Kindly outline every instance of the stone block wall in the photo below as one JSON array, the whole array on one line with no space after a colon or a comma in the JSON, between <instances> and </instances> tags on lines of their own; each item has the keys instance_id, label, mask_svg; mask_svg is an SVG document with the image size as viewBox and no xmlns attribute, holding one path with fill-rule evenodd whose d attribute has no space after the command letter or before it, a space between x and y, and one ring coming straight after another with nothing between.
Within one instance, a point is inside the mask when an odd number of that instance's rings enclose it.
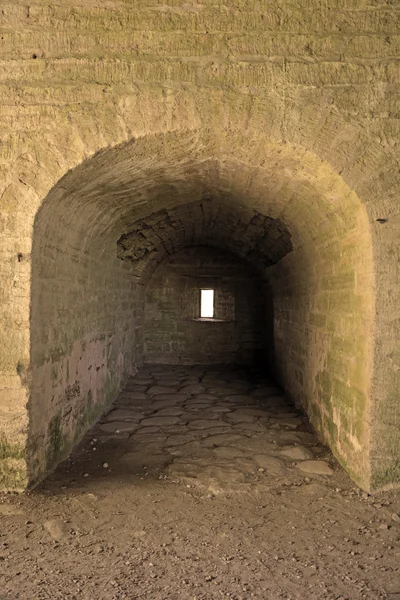
<instances>
[{"instance_id":1,"label":"stone block wall","mask_svg":"<svg viewBox=\"0 0 400 600\"><path fill-rule=\"evenodd\" d=\"M274 299L274 342L281 380L296 400L307 407L314 424L358 482L366 489L380 489L400 484L399 372L400 288L398 281L400 115L400 8L389 0L378 3L349 0L249 0L188 2L159 0L52 2L18 0L1 4L0 111L0 432L0 486L16 490L26 486L28 462L43 476L45 450L37 460L33 438L50 440L49 424L63 402L82 404L73 373L84 374L76 361L85 342L85 382L79 385L85 399L94 385L99 403L110 375L92 381L89 369L112 349L110 367L122 384L126 372L139 362L143 331L143 290L154 269L175 249L191 243L215 243L243 259L252 255L257 267L265 257L262 235L246 245L260 225L272 231L266 243L283 230L268 221L280 222L290 233L293 250L287 255L273 245L281 260L266 267ZM179 233L167 222L174 243L168 251L168 234L145 245L145 260L130 265L118 242L153 215L190 205ZM197 231L190 213L200 211L206 198L215 207L201 216L210 239ZM42 228L40 208L46 201L55 218ZM40 304L55 333L50 334L40 322ZM74 423L65 415L66 431L72 434L79 421L79 408ZM41 427L32 427L30 412L40 414L44 415ZM57 366L57 377L43 363L51 354ZM94 318L79 298L91 296ZM66 377L67 363L73 361L70 377ZM58 359L52 347L63 350Z\"/></svg>"},{"instance_id":2,"label":"stone block wall","mask_svg":"<svg viewBox=\"0 0 400 600\"><path fill-rule=\"evenodd\" d=\"M274 363L276 376L296 403L305 409L313 425L322 435L358 484L369 471L368 449L370 445L370 378L372 362L366 343L369 338L373 321L373 306L367 292L372 286L372 279L369 271L372 255L362 228L362 214L353 220L349 217L347 223L348 231L342 224L341 233L324 227L315 232L311 258L307 248L299 248L266 271L273 292L274 304Z\"/></svg>"},{"instance_id":3,"label":"stone block wall","mask_svg":"<svg viewBox=\"0 0 400 600\"><path fill-rule=\"evenodd\" d=\"M90 205L81 206L71 198L50 198L39 211L36 223L36 234L32 250L31 345L32 362L29 368L30 395L29 406L28 475L30 484L37 482L59 462L114 399L137 363L135 328L140 321L140 316L137 312L135 286L127 265L116 258L114 239L108 242L99 219L90 219ZM69 204L65 212L65 202Z\"/></svg>"},{"instance_id":4,"label":"stone block wall","mask_svg":"<svg viewBox=\"0 0 400 600\"><path fill-rule=\"evenodd\" d=\"M263 282L253 270L230 255L212 248L195 246L181 251L163 262L154 273L146 287L145 317L143 360L148 363L185 364L262 364L264 359L264 325L266 313ZM200 289L215 289L215 320L200 320Z\"/></svg>"}]
</instances>

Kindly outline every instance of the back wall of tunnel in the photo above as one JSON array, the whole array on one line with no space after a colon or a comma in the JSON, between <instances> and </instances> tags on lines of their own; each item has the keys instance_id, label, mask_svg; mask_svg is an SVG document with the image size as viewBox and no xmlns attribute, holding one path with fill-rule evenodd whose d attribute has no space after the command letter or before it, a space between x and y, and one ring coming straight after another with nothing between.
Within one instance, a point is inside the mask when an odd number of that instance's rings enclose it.
<instances>
[{"instance_id":1,"label":"back wall of tunnel","mask_svg":"<svg viewBox=\"0 0 400 600\"><path fill-rule=\"evenodd\" d=\"M196 246L185 248L163 261L153 274L146 286L145 297L145 316L143 348L143 359L145 363L208 365L228 364L233 365L265 365L268 347L273 344L270 336L273 317L271 301L266 295L265 283L256 270L230 253L211 246ZM201 318L201 293L203 289L212 290L214 315L210 318Z\"/></svg>"},{"instance_id":2,"label":"back wall of tunnel","mask_svg":"<svg viewBox=\"0 0 400 600\"><path fill-rule=\"evenodd\" d=\"M306 151L232 133L220 133L217 138L195 132L144 137L99 154L67 174L50 192L36 218L32 256L31 338L31 369L27 466L29 483L35 484L59 462L114 399L134 369L146 359L145 290L150 279L182 248L212 245L254 265L270 289L273 306L273 371L292 399L306 410L313 424L357 482L369 487L369 397L373 307L371 264L372 260L367 217L359 199L327 165Z\"/></svg>"}]
</instances>

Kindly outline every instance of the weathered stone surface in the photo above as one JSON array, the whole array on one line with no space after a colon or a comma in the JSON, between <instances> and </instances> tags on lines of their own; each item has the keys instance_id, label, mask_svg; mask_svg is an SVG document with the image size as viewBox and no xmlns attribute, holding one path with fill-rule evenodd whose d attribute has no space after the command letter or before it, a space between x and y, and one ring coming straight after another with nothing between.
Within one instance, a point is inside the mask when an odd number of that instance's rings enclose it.
<instances>
[{"instance_id":1,"label":"weathered stone surface","mask_svg":"<svg viewBox=\"0 0 400 600\"><path fill-rule=\"evenodd\" d=\"M148 443L152 448L163 443L167 439L167 435L165 433L161 432L161 428L157 426L146 426L142 427L139 427L137 431L131 434L131 438L136 442L144 443Z\"/></svg>"},{"instance_id":2,"label":"weathered stone surface","mask_svg":"<svg viewBox=\"0 0 400 600\"><path fill-rule=\"evenodd\" d=\"M106 420L110 422L113 421L132 421L137 423L143 418L143 414L127 409L116 409L111 412L106 416Z\"/></svg>"},{"instance_id":3,"label":"weathered stone surface","mask_svg":"<svg viewBox=\"0 0 400 600\"><path fill-rule=\"evenodd\" d=\"M397 9L387 3L336 2L326 10L310 10L311 3L283 2L269 6L243 0L234 8L207 1L196 7L141 4L133 12L130 3L117 1L101 7L85 0L70 6L36 4L27 12L19 3L7 2L2 15L1 114L1 176L0 286L1 292L0 375L1 487L15 490L37 482L56 465L116 398L144 357L158 362L251 364L252 360L272 360L278 378L291 398L307 409L313 425L365 489L400 483L400 415L397 406L400 287L397 276L399 224L397 219L399 132L396 100L399 94ZM216 306L222 322L198 322L198 289L215 285ZM169 365L147 369L145 376L169 377L172 370ZM264 300L274 299L273 308L259 305L261 282L268 281ZM266 381L257 394L277 407ZM190 369L188 378L201 378L210 368ZM205 246L214 254L211 262L198 257ZM187 281L177 288L173 273ZM243 375L224 377L228 385ZM238 277L238 260L246 264Z\"/></svg>"},{"instance_id":4,"label":"weathered stone surface","mask_svg":"<svg viewBox=\"0 0 400 600\"><path fill-rule=\"evenodd\" d=\"M229 446L233 445L243 439L239 434L229 433L216 434L212 434L203 441L203 445L207 447ZM244 438L245 443L248 441Z\"/></svg>"},{"instance_id":5,"label":"weathered stone surface","mask_svg":"<svg viewBox=\"0 0 400 600\"><path fill-rule=\"evenodd\" d=\"M256 416L255 416L241 412L231 412L224 415L224 420L234 423L251 423L256 421Z\"/></svg>"},{"instance_id":6,"label":"weathered stone surface","mask_svg":"<svg viewBox=\"0 0 400 600\"><path fill-rule=\"evenodd\" d=\"M189 409L182 414L182 420L189 423L190 422L201 420L206 421L217 420L220 425L225 425L224 421L221 418L221 414L217 413L210 412L206 409Z\"/></svg>"},{"instance_id":7,"label":"weathered stone surface","mask_svg":"<svg viewBox=\"0 0 400 600\"><path fill-rule=\"evenodd\" d=\"M175 425L180 422L178 417L170 416L154 416L141 420L140 425L144 427L151 426L161 427L171 425Z\"/></svg>"},{"instance_id":8,"label":"weathered stone surface","mask_svg":"<svg viewBox=\"0 0 400 600\"><path fill-rule=\"evenodd\" d=\"M289 458L295 460L306 460L314 458L314 454L310 450L305 447L301 446L290 446L281 450L281 455Z\"/></svg>"},{"instance_id":9,"label":"weathered stone surface","mask_svg":"<svg viewBox=\"0 0 400 600\"><path fill-rule=\"evenodd\" d=\"M326 462L322 461L311 460L307 460L302 462L297 465L297 468L306 473L312 474L323 475L332 475L333 471Z\"/></svg>"},{"instance_id":10,"label":"weathered stone surface","mask_svg":"<svg viewBox=\"0 0 400 600\"><path fill-rule=\"evenodd\" d=\"M113 421L100 425L100 430L106 433L117 432L123 433L135 431L138 429L139 425L136 423L128 421Z\"/></svg>"},{"instance_id":11,"label":"weathered stone surface","mask_svg":"<svg viewBox=\"0 0 400 600\"><path fill-rule=\"evenodd\" d=\"M157 411L156 415L157 417L164 416L171 416L173 417L182 415L183 411L183 409L174 407L170 407L168 408L161 408L163 409Z\"/></svg>"},{"instance_id":12,"label":"weathered stone surface","mask_svg":"<svg viewBox=\"0 0 400 600\"><path fill-rule=\"evenodd\" d=\"M216 427L221 426L221 421L217 419L213 419L215 420L195 420L191 421L188 425L189 429L194 430L202 430L211 429Z\"/></svg>"},{"instance_id":13,"label":"weathered stone surface","mask_svg":"<svg viewBox=\"0 0 400 600\"><path fill-rule=\"evenodd\" d=\"M146 393L142 392L135 391L129 394L129 396L131 401L146 400L147 398L147 397Z\"/></svg>"},{"instance_id":14,"label":"weathered stone surface","mask_svg":"<svg viewBox=\"0 0 400 600\"><path fill-rule=\"evenodd\" d=\"M153 396L163 395L166 394L170 393L170 388L166 386L156 385L155 386L151 386L147 391L148 396L152 397Z\"/></svg>"},{"instance_id":15,"label":"weathered stone surface","mask_svg":"<svg viewBox=\"0 0 400 600\"><path fill-rule=\"evenodd\" d=\"M236 394L231 394L233 395L228 395L224 397L224 401L230 403L234 403L242 405L251 405L255 404L253 399L250 395Z\"/></svg>"},{"instance_id":16,"label":"weathered stone surface","mask_svg":"<svg viewBox=\"0 0 400 600\"><path fill-rule=\"evenodd\" d=\"M281 431L277 432L276 438L277 442L280 446L283 446L295 444L299 444L303 441L306 441L299 434L300 432L285 431Z\"/></svg>"},{"instance_id":17,"label":"weathered stone surface","mask_svg":"<svg viewBox=\"0 0 400 600\"><path fill-rule=\"evenodd\" d=\"M246 423L241 422L243 423L238 423L233 425L233 428L247 433L258 432L265 433L266 431L266 427L264 423L258 422L244 422Z\"/></svg>"},{"instance_id":18,"label":"weathered stone surface","mask_svg":"<svg viewBox=\"0 0 400 600\"><path fill-rule=\"evenodd\" d=\"M279 475L285 472L285 465L282 460L266 455L255 455L253 458L258 467L263 468L269 473Z\"/></svg>"},{"instance_id":19,"label":"weathered stone surface","mask_svg":"<svg viewBox=\"0 0 400 600\"><path fill-rule=\"evenodd\" d=\"M154 401L160 402L161 401L165 401L168 403L182 403L186 401L188 397L187 394L182 393L178 392L170 393L166 394L164 393L155 395L154 397Z\"/></svg>"},{"instance_id":20,"label":"weathered stone surface","mask_svg":"<svg viewBox=\"0 0 400 600\"><path fill-rule=\"evenodd\" d=\"M186 444L195 440L195 435L194 437L191 433L187 432L188 433L175 434L170 436L167 440L165 445L168 447L181 446Z\"/></svg>"},{"instance_id":21,"label":"weathered stone surface","mask_svg":"<svg viewBox=\"0 0 400 600\"><path fill-rule=\"evenodd\" d=\"M207 409L209 413L224 414L231 412L231 409L223 406L215 405L216 406L211 406L207 408Z\"/></svg>"},{"instance_id":22,"label":"weathered stone surface","mask_svg":"<svg viewBox=\"0 0 400 600\"><path fill-rule=\"evenodd\" d=\"M184 403L185 410L196 412L209 411L212 407L212 405L203 401L204 402L188 401Z\"/></svg>"},{"instance_id":23,"label":"weathered stone surface","mask_svg":"<svg viewBox=\"0 0 400 600\"><path fill-rule=\"evenodd\" d=\"M178 379L157 379L157 385L161 386L162 387L169 387L178 388L180 385L180 380Z\"/></svg>"},{"instance_id":24,"label":"weathered stone surface","mask_svg":"<svg viewBox=\"0 0 400 600\"><path fill-rule=\"evenodd\" d=\"M227 460L234 459L243 455L243 452L239 449L233 447L227 446L220 446L222 447L217 447L213 449L213 452L218 458L229 459Z\"/></svg>"},{"instance_id":25,"label":"weathered stone surface","mask_svg":"<svg viewBox=\"0 0 400 600\"><path fill-rule=\"evenodd\" d=\"M296 418L285 418L279 419L275 422L281 427L286 427L291 429L295 429L300 425L301 425L302 421L300 418L294 417Z\"/></svg>"},{"instance_id":26,"label":"weathered stone surface","mask_svg":"<svg viewBox=\"0 0 400 600\"><path fill-rule=\"evenodd\" d=\"M199 384L193 384L189 385L186 385L181 388L180 389L181 392L188 394L192 394L192 395L204 393L205 389L203 385Z\"/></svg>"},{"instance_id":27,"label":"weathered stone surface","mask_svg":"<svg viewBox=\"0 0 400 600\"><path fill-rule=\"evenodd\" d=\"M253 408L249 406L247 406L242 408L238 408L235 410L235 414L244 414L256 417L264 417L262 418L268 417L268 413L267 411L262 409L263 408Z\"/></svg>"}]
</instances>

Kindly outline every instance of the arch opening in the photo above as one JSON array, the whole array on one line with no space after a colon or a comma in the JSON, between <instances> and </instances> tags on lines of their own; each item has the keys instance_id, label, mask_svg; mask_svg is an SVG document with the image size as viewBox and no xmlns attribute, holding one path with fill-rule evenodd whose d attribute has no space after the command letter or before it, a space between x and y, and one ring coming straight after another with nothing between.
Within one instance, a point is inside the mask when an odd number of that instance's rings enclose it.
<instances>
[{"instance_id":1,"label":"arch opening","mask_svg":"<svg viewBox=\"0 0 400 600\"><path fill-rule=\"evenodd\" d=\"M35 484L59 462L114 399L135 368L148 361L200 361L193 349L170 342L153 343L156 324L152 322L151 292L159 275L164 281L169 269L193 269L196 262L211 288L211 279L197 253L212 254L206 269L215 268L215 262L229 266L228 256L250 265L256 282L273 304L259 302L253 311L253 331L262 326L245 350L226 350L224 360L253 361L254 357L273 367L274 374L295 403L305 409L315 427L356 481L363 487L369 486L369 392L372 348L373 306L372 258L368 222L362 203L327 164L303 150L229 132L212 136L186 132L139 139L100 153L63 177L48 195L36 217L32 254L31 338L31 372L29 414L28 467L30 484ZM190 316L190 327L202 325ZM202 361L214 359L206 352ZM165 282L158 280L159 292Z\"/></svg>"}]
</instances>

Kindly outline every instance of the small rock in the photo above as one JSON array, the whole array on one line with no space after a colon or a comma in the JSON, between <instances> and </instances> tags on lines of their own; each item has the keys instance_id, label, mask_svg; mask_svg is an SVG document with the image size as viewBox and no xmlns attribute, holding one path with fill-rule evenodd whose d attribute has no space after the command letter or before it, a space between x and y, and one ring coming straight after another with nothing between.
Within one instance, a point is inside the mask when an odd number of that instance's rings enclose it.
<instances>
[{"instance_id":1,"label":"small rock","mask_svg":"<svg viewBox=\"0 0 400 600\"><path fill-rule=\"evenodd\" d=\"M284 448L281 452L282 455L295 460L308 460L314 458L313 453L305 447L300 445L298 446L291 446Z\"/></svg>"},{"instance_id":2,"label":"small rock","mask_svg":"<svg viewBox=\"0 0 400 600\"><path fill-rule=\"evenodd\" d=\"M59 541L67 536L67 531L65 526L62 521L57 519L52 519L54 520L49 520L43 523L44 528L54 540Z\"/></svg>"},{"instance_id":3,"label":"small rock","mask_svg":"<svg viewBox=\"0 0 400 600\"><path fill-rule=\"evenodd\" d=\"M276 458L266 455L255 455L253 458L259 468L262 468L271 473L279 474L285 471L285 467L284 463L280 459Z\"/></svg>"},{"instance_id":4,"label":"small rock","mask_svg":"<svg viewBox=\"0 0 400 600\"><path fill-rule=\"evenodd\" d=\"M103 468L107 469L109 465L108 464L107 462L106 462L102 464Z\"/></svg>"},{"instance_id":5,"label":"small rock","mask_svg":"<svg viewBox=\"0 0 400 600\"><path fill-rule=\"evenodd\" d=\"M393 522L400 523L400 515L397 513L392 513L391 518Z\"/></svg>"},{"instance_id":6,"label":"small rock","mask_svg":"<svg viewBox=\"0 0 400 600\"><path fill-rule=\"evenodd\" d=\"M311 460L307 460L300 463L296 465L298 469L304 472L313 474L322 475L332 475L333 471L326 462L322 461Z\"/></svg>"}]
</instances>

